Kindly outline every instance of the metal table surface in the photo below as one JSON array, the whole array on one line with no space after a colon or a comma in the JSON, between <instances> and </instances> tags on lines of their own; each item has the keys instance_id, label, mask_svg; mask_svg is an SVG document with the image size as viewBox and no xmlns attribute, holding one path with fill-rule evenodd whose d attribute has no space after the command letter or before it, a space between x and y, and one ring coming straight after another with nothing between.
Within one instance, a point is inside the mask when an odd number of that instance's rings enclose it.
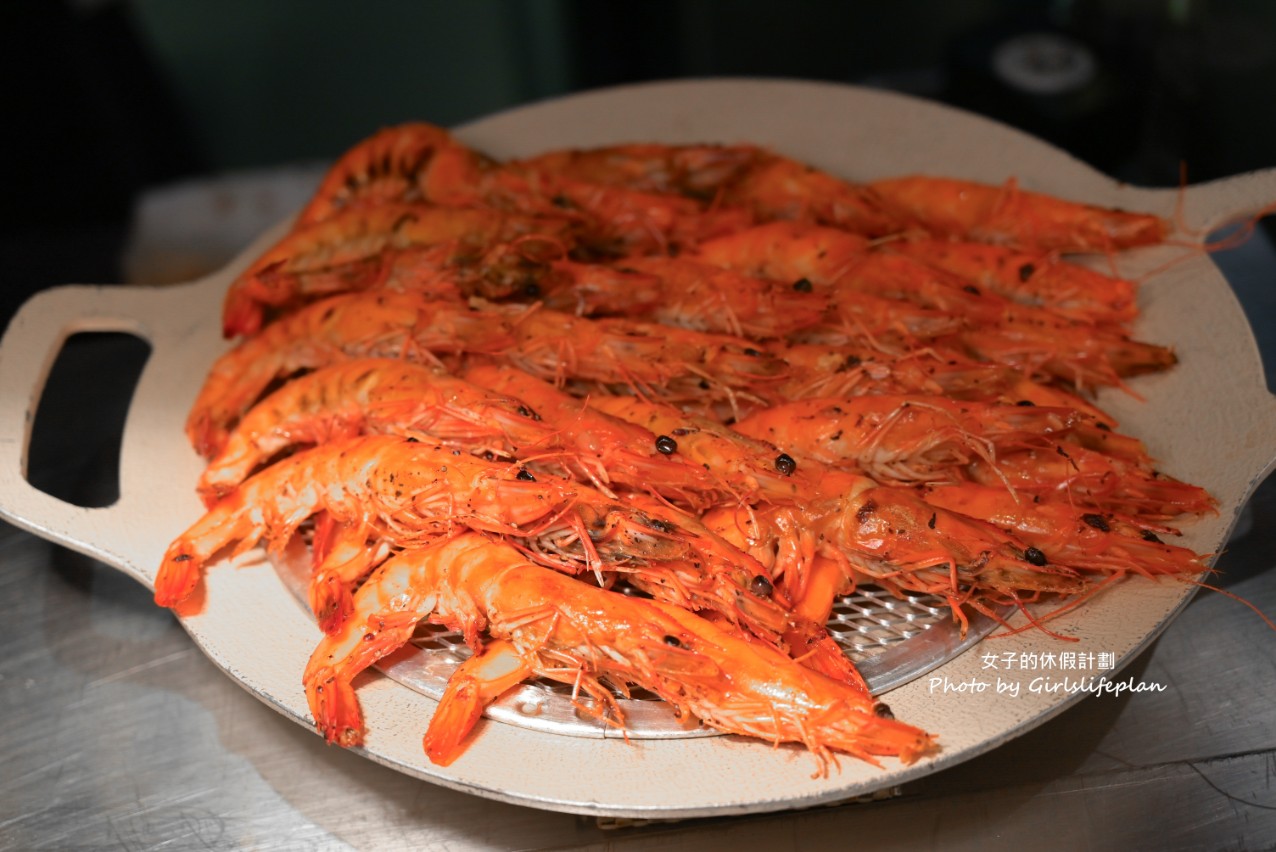
<instances>
[{"instance_id":1,"label":"metal table surface","mask_svg":"<svg viewBox=\"0 0 1276 852\"><path fill-rule=\"evenodd\" d=\"M1165 685L1165 691L1091 697L1035 730L975 760L907 785L875 801L753 817L623 825L492 802L420 782L333 747L251 697L204 658L168 612L154 606L146 590L105 566L0 523L0 702L6 724L0 728L0 848L9 849L125 848L130 849L524 849L569 848L648 849L821 848L924 849L1269 849L1276 845L1276 634L1231 596L1204 590L1129 671L1137 681ZM104 423L120 420L127 404L118 365L136 356L125 340L104 338L81 341L65 350L72 382L53 406L61 411L32 456L32 476L46 488L90 502L109 499L117 437ZM1276 481L1260 487L1218 568L1217 585L1276 615ZM1276 253L1262 236L1219 258L1254 323L1270 369L1276 346Z\"/></svg>"}]
</instances>

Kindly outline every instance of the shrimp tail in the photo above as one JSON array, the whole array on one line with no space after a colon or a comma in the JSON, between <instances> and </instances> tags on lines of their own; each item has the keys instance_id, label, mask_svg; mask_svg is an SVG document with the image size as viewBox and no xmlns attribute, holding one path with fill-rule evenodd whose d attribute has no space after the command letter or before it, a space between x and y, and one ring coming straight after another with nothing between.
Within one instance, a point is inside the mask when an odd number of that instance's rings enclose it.
<instances>
[{"instance_id":1,"label":"shrimp tail","mask_svg":"<svg viewBox=\"0 0 1276 852\"><path fill-rule=\"evenodd\" d=\"M362 745L364 727L362 713L352 685L349 681L338 677L330 667L317 669L307 686L307 690L316 727L324 736L326 741L346 748Z\"/></svg>"},{"instance_id":2,"label":"shrimp tail","mask_svg":"<svg viewBox=\"0 0 1276 852\"><path fill-rule=\"evenodd\" d=\"M252 535L254 524L247 514L238 510L242 495L236 493L218 504L184 535L173 542L166 551L156 576L154 599L159 606L171 607L190 596L201 580L204 567L210 558L227 543L238 540L242 541Z\"/></svg>"},{"instance_id":3,"label":"shrimp tail","mask_svg":"<svg viewBox=\"0 0 1276 852\"><path fill-rule=\"evenodd\" d=\"M406 611L396 612L384 609L370 616L362 627L346 632L357 636L356 645L346 648L340 669L325 661L337 655L322 653L335 643L327 638L318 648L307 666L303 681L316 727L328 743L349 747L363 744L363 717L353 686L354 677L380 659L408 642L418 622L434 608L434 597L427 595L418 595L417 606L409 606Z\"/></svg>"},{"instance_id":4,"label":"shrimp tail","mask_svg":"<svg viewBox=\"0 0 1276 852\"><path fill-rule=\"evenodd\" d=\"M526 679L531 673L531 668L511 643L505 640L494 640L487 645L482 652L465 661L452 675L423 739L423 747L430 760L437 765L448 766L463 752L462 743L479 719L485 706L504 692Z\"/></svg>"},{"instance_id":5,"label":"shrimp tail","mask_svg":"<svg viewBox=\"0 0 1276 852\"><path fill-rule=\"evenodd\" d=\"M440 766L450 765L462 752L462 742L481 717L484 707L483 697L478 684L470 679L459 680L454 677L449 683L423 739L423 747L431 762Z\"/></svg>"},{"instance_id":6,"label":"shrimp tail","mask_svg":"<svg viewBox=\"0 0 1276 852\"><path fill-rule=\"evenodd\" d=\"M173 606L190 595L198 584L201 573L201 564L191 552L189 546L176 549L172 548L166 553L160 569L156 577L154 598L157 605L165 607Z\"/></svg>"}]
</instances>

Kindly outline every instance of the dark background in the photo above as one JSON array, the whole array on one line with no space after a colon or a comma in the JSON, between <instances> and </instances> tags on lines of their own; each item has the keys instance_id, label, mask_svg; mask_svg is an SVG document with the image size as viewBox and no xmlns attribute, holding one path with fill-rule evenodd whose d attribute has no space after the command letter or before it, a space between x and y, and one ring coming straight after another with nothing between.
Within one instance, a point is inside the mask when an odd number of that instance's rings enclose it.
<instances>
[{"instance_id":1,"label":"dark background","mask_svg":"<svg viewBox=\"0 0 1276 852\"><path fill-rule=\"evenodd\" d=\"M1177 185L1183 163L1192 182L1276 164L1276 4L1265 2L970 0L908 0L890 3L736 0L601 2L594 0L493 0L347 3L340 0L221 0L212 4L180 0L8 0L0 6L0 65L4 72L4 191L0 193L0 318L37 288L71 281L105 283L121 279L119 260L135 198L147 188L195 176L330 159L379 126L414 118L450 125L513 105L589 88L649 79L727 75L801 77L864 84L910 92L982 112L1047 139L1113 176L1144 185ZM1028 51L1017 72L999 73L994 58L1019 35L1043 32L1066 38L1065 51ZM1032 92L1016 81L1024 74L1058 85L1052 92Z\"/></svg>"}]
</instances>

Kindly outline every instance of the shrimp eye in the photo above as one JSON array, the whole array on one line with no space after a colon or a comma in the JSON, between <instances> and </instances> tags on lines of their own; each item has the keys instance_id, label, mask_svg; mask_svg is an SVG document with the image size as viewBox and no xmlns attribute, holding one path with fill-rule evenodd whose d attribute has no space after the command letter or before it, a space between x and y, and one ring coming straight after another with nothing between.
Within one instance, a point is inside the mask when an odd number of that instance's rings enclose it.
<instances>
[{"instance_id":1,"label":"shrimp eye","mask_svg":"<svg viewBox=\"0 0 1276 852\"><path fill-rule=\"evenodd\" d=\"M794 291L805 293L811 293L813 290L813 284L808 278L801 278L792 284Z\"/></svg>"},{"instance_id":2,"label":"shrimp eye","mask_svg":"<svg viewBox=\"0 0 1276 852\"><path fill-rule=\"evenodd\" d=\"M1162 543L1162 541L1155 533L1150 530L1144 530L1141 534L1141 538L1146 541L1153 543Z\"/></svg>"},{"instance_id":3,"label":"shrimp eye","mask_svg":"<svg viewBox=\"0 0 1276 852\"><path fill-rule=\"evenodd\" d=\"M535 482L536 480L533 474L525 468L521 468L516 478L520 480Z\"/></svg>"},{"instance_id":4,"label":"shrimp eye","mask_svg":"<svg viewBox=\"0 0 1276 852\"><path fill-rule=\"evenodd\" d=\"M640 520L650 528L656 531L667 534L672 534L677 531L677 527L672 523L668 521L643 515Z\"/></svg>"},{"instance_id":5,"label":"shrimp eye","mask_svg":"<svg viewBox=\"0 0 1276 852\"><path fill-rule=\"evenodd\" d=\"M775 466L778 472L786 476L792 475L796 471L797 463L789 454L781 453L775 460Z\"/></svg>"},{"instance_id":6,"label":"shrimp eye","mask_svg":"<svg viewBox=\"0 0 1276 852\"><path fill-rule=\"evenodd\" d=\"M1044 567L1048 561L1044 553L1040 550L1034 547L1028 547L1024 552L1024 557L1026 561L1035 566L1040 567Z\"/></svg>"},{"instance_id":7,"label":"shrimp eye","mask_svg":"<svg viewBox=\"0 0 1276 852\"><path fill-rule=\"evenodd\" d=\"M682 648L682 643L678 638L672 635L667 635L663 637L663 641L669 646L677 648Z\"/></svg>"},{"instance_id":8,"label":"shrimp eye","mask_svg":"<svg viewBox=\"0 0 1276 852\"><path fill-rule=\"evenodd\" d=\"M1103 532L1110 532L1110 527L1107 521L1102 515L1091 513L1087 513L1082 516L1082 520L1088 525Z\"/></svg>"},{"instance_id":9,"label":"shrimp eye","mask_svg":"<svg viewBox=\"0 0 1276 852\"><path fill-rule=\"evenodd\" d=\"M773 591L773 585L765 576L759 575L755 575L750 582L750 591L755 595L759 597L770 597Z\"/></svg>"},{"instance_id":10,"label":"shrimp eye","mask_svg":"<svg viewBox=\"0 0 1276 852\"><path fill-rule=\"evenodd\" d=\"M677 441L666 435L661 435L656 438L655 445L656 449L661 453L667 455L671 455L677 451Z\"/></svg>"}]
</instances>

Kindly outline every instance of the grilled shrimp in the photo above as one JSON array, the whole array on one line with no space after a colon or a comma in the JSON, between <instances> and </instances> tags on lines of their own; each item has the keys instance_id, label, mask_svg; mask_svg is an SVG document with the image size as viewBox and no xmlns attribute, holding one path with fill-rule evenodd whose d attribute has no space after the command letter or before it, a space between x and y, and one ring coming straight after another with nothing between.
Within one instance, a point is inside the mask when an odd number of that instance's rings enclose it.
<instances>
[{"instance_id":1,"label":"grilled shrimp","mask_svg":"<svg viewBox=\"0 0 1276 852\"><path fill-rule=\"evenodd\" d=\"M1138 315L1136 285L1132 280L1107 275L1062 259L1056 253L1020 251L1002 246L935 239L889 241L881 246L882 251L899 253L958 276L976 286L1025 304L1047 307L1064 317L1091 323L1120 323L1132 321Z\"/></svg>"},{"instance_id":2,"label":"grilled shrimp","mask_svg":"<svg viewBox=\"0 0 1276 852\"><path fill-rule=\"evenodd\" d=\"M463 535L432 547L405 552L382 565L355 596L356 611L341 634L325 638L311 657L303 679L318 730L330 741L351 747L363 741L364 725L352 683L357 673L408 641L417 621L427 618L461 629L471 647L482 650L481 630L510 644L497 647L501 656L522 659L503 667L511 681L523 670L577 686L604 707L616 709L604 682L637 684L659 695L678 709L722 730L778 742L801 742L823 762L834 752L844 752L875 763L878 756L896 756L909 763L932 750L932 738L916 728L873 714L870 700L858 690L798 665L778 651L735 637L685 610L600 589L531 564L516 549L475 535ZM442 707L425 743L433 760L451 761L466 732L451 727L474 723L474 706L497 689L467 690Z\"/></svg>"},{"instance_id":3,"label":"grilled shrimp","mask_svg":"<svg viewBox=\"0 0 1276 852\"><path fill-rule=\"evenodd\" d=\"M662 283L654 276L621 266L598 263L582 263L569 259L568 245L534 236L529 236L497 245L478 261L459 270L458 279L463 290L468 294L496 300L540 301L552 308L582 315L602 313L643 313L660 302Z\"/></svg>"},{"instance_id":4,"label":"grilled shrimp","mask_svg":"<svg viewBox=\"0 0 1276 852\"><path fill-rule=\"evenodd\" d=\"M664 398L704 397L706 391L728 398L737 390L775 382L783 377L787 365L747 340L726 335L710 334L621 319L590 320L541 308L508 313L516 344L503 357L508 362L533 375L560 384L570 379L626 388Z\"/></svg>"},{"instance_id":5,"label":"grilled shrimp","mask_svg":"<svg viewBox=\"0 0 1276 852\"><path fill-rule=\"evenodd\" d=\"M281 547L307 518L323 509L338 523L360 522L397 547L409 547L456 534L465 528L535 539L540 549L597 569L601 556L621 561L632 558L674 559L688 552L672 527L569 480L533 475L517 464L489 462L441 446L393 436L368 436L326 444L284 459L244 482L169 546L156 579L156 603L169 607L187 598L198 584L204 564L219 550L233 544L237 553L249 549L263 538Z\"/></svg>"},{"instance_id":6,"label":"grilled shrimp","mask_svg":"<svg viewBox=\"0 0 1276 852\"><path fill-rule=\"evenodd\" d=\"M824 325L789 336L795 342L841 345L871 346L882 351L904 354L961 331L966 324L960 315L947 311L935 310L900 300L880 297L871 293L842 288L828 294L831 305L828 320ZM804 280L795 285L810 284Z\"/></svg>"},{"instance_id":7,"label":"grilled shrimp","mask_svg":"<svg viewBox=\"0 0 1276 852\"><path fill-rule=\"evenodd\" d=\"M992 293L985 293L949 274L901 255L869 253L846 269L832 285L913 302L922 307L961 316L967 320L956 337L974 356L1016 366L1028 372L1041 372L1080 386L1119 385L1124 377L1165 369L1176 363L1172 349L1136 340L1118 329L1070 320L1044 308L1020 304Z\"/></svg>"},{"instance_id":8,"label":"grilled shrimp","mask_svg":"<svg viewBox=\"0 0 1276 852\"><path fill-rule=\"evenodd\" d=\"M860 236L832 227L817 227L808 223L780 221L760 225L702 242L693 255L696 260L761 278L790 283L805 281L825 291L869 251L870 241Z\"/></svg>"},{"instance_id":9,"label":"grilled shrimp","mask_svg":"<svg viewBox=\"0 0 1276 852\"><path fill-rule=\"evenodd\" d=\"M1023 495L1060 498L1076 505L1151 520L1168 520L1183 514L1203 514L1215 510L1215 501L1205 490L1156 471L1138 462L1068 443L1056 443L1048 448L1022 450L1000 456L994 468L979 460L967 468L975 482L992 486L1006 486Z\"/></svg>"},{"instance_id":10,"label":"grilled shrimp","mask_svg":"<svg viewBox=\"0 0 1276 852\"><path fill-rule=\"evenodd\" d=\"M397 203L427 202L443 205L513 210L570 217L585 242L605 253L626 254L636 250L661 250L736 227L748 220L746 210L708 210L699 201L649 187L626 186L623 182L596 180L584 169L563 168L548 159L499 164L457 142L441 129L420 123L388 128L350 150L329 171L315 197L299 219L299 227L325 220L346 209Z\"/></svg>"},{"instance_id":11,"label":"grilled shrimp","mask_svg":"<svg viewBox=\"0 0 1276 852\"><path fill-rule=\"evenodd\" d=\"M771 349L791 367L792 377L762 395L775 402L816 397L849 396L874 393L911 393L938 394L957 399L995 399L1013 389L1016 399L1024 398L1025 381L1019 372L1005 365L975 361L961 353L933 346L898 355L862 345L793 344Z\"/></svg>"},{"instance_id":12,"label":"grilled shrimp","mask_svg":"<svg viewBox=\"0 0 1276 852\"><path fill-rule=\"evenodd\" d=\"M1036 550L1034 556L1081 570L1111 574L1137 573L1149 577L1168 575L1188 576L1197 574L1205 568L1201 557L1188 549L1164 543L1160 537L1175 531L1149 522L1106 512L1087 511L1063 501L1019 498L1005 488L961 483L928 488L923 493L928 503L986 521L1007 530Z\"/></svg>"},{"instance_id":13,"label":"grilled shrimp","mask_svg":"<svg viewBox=\"0 0 1276 852\"><path fill-rule=\"evenodd\" d=\"M577 285L547 296L546 305L559 309L588 308L587 313L639 316L673 327L759 339L780 337L818 324L823 320L829 301L827 297L801 288L794 289L687 259L664 257L627 258L617 265L620 271L652 277L658 288L658 297L645 305L635 305L631 285L618 276L606 292L594 284L586 294L579 294Z\"/></svg>"},{"instance_id":14,"label":"grilled shrimp","mask_svg":"<svg viewBox=\"0 0 1276 852\"><path fill-rule=\"evenodd\" d=\"M709 200L717 196L722 187L738 177L764 155L760 148L749 145L672 145L639 143L588 149L568 149L551 152L516 163L518 167L541 173L553 174L588 183L626 187L645 192L676 194Z\"/></svg>"},{"instance_id":15,"label":"grilled shrimp","mask_svg":"<svg viewBox=\"0 0 1276 852\"><path fill-rule=\"evenodd\" d=\"M555 152L529 161L540 168L588 181L715 200L722 205L747 209L760 220L793 220L812 221L878 237L901 230L902 222L880 207L869 190L792 159L755 146L694 145L624 145L584 151Z\"/></svg>"},{"instance_id":16,"label":"grilled shrimp","mask_svg":"<svg viewBox=\"0 0 1276 852\"><path fill-rule=\"evenodd\" d=\"M994 465L999 451L1040 445L1081 425L1082 416L1073 410L953 401L943 397L876 394L849 398L813 398L775 406L759 411L733 425L742 434L770 442L801 459L810 459L834 466L850 464L880 482L921 482L954 481L960 477L959 468L978 457Z\"/></svg>"},{"instance_id":17,"label":"grilled shrimp","mask_svg":"<svg viewBox=\"0 0 1276 852\"><path fill-rule=\"evenodd\" d=\"M1060 380L1082 392L1101 386L1124 387L1126 378L1168 369L1177 363L1177 356L1171 348L1134 339L1121 332L1082 324L1063 326L1007 323L1001 326L962 330L954 340L972 356L1013 366L1029 376Z\"/></svg>"},{"instance_id":18,"label":"grilled shrimp","mask_svg":"<svg viewBox=\"0 0 1276 852\"><path fill-rule=\"evenodd\" d=\"M239 344L216 360L189 414L186 426L188 438L201 455L209 456L223 445L227 433L273 381L304 369L312 369L352 356L414 357L431 361L435 353L495 352L510 346L514 340L501 314L477 311L455 302L431 301L415 294L371 292L335 296L309 305L267 327L262 333Z\"/></svg>"},{"instance_id":19,"label":"grilled shrimp","mask_svg":"<svg viewBox=\"0 0 1276 852\"><path fill-rule=\"evenodd\" d=\"M748 206L760 220L795 220L833 226L862 235L878 237L899 232L905 223L894 212L882 207L871 188L844 180L795 160L775 154L757 158L752 167L726 186L722 195L723 203Z\"/></svg>"},{"instance_id":20,"label":"grilled shrimp","mask_svg":"<svg viewBox=\"0 0 1276 852\"><path fill-rule=\"evenodd\" d=\"M910 488L875 486L865 477L848 478L840 487L835 473L823 478L827 496L802 506L769 505L752 508L723 506L706 513L703 523L768 566L782 581L790 600L804 599L814 561L820 557L834 560L852 581L867 580L897 593L937 594L947 600L957 621L965 625L967 605L979 611L1031 595L1045 593L1068 595L1085 590L1085 579L1067 566L1030 558L1025 543L991 524L931 505Z\"/></svg>"},{"instance_id":21,"label":"grilled shrimp","mask_svg":"<svg viewBox=\"0 0 1276 852\"><path fill-rule=\"evenodd\" d=\"M644 428L656 435L670 455L676 455L704 468L717 479L722 489L733 496L735 502L754 503L761 501L797 502L816 493L818 474L810 474L791 457L769 444L748 438L709 418L688 414L674 407L629 396L600 396L591 399L591 405L604 412Z\"/></svg>"},{"instance_id":22,"label":"grilled shrimp","mask_svg":"<svg viewBox=\"0 0 1276 852\"><path fill-rule=\"evenodd\" d=\"M960 331L967 324L965 318L952 310L936 309L895 298L886 298L867 287L842 286L843 278L864 260L869 244L860 237L838 229L791 222L775 222L702 243L695 257L701 262L769 282L772 288L814 295L825 300L829 306L822 324L813 330L795 329L800 342L831 343L847 342L904 352L922 342Z\"/></svg>"},{"instance_id":23,"label":"grilled shrimp","mask_svg":"<svg viewBox=\"0 0 1276 852\"><path fill-rule=\"evenodd\" d=\"M488 158L463 146L441 127L417 122L383 129L350 149L330 168L310 202L298 217L297 228L328 219L348 209L386 203L424 201L445 204L456 204L471 200L480 175L495 164Z\"/></svg>"},{"instance_id":24,"label":"grilled shrimp","mask_svg":"<svg viewBox=\"0 0 1276 852\"><path fill-rule=\"evenodd\" d=\"M266 460L288 448L371 432L421 436L426 435L446 445L493 451L510 458L522 448L546 440L550 433L534 411L517 399L483 390L440 371L401 360L360 358L324 367L289 382L251 408L230 434L220 452L209 463L197 487L207 500L215 500L229 492Z\"/></svg>"},{"instance_id":25,"label":"grilled shrimp","mask_svg":"<svg viewBox=\"0 0 1276 852\"><path fill-rule=\"evenodd\" d=\"M427 283L442 290L453 283L437 274L442 269L477 264L482 255L502 243L531 235L559 246L567 237L565 220L512 215L485 209L456 209L417 204L388 203L372 207L358 207L316 224L289 233L230 284L222 311L224 336L252 336L263 326L266 307L289 308L326 295L370 288L391 278L406 278L416 270L415 287ZM436 273L433 278L424 278L418 273L423 269Z\"/></svg>"},{"instance_id":26,"label":"grilled shrimp","mask_svg":"<svg viewBox=\"0 0 1276 852\"><path fill-rule=\"evenodd\" d=\"M778 648L791 636L805 638L814 632L814 625L795 624L781 601L772 600L772 587L766 568L702 525L695 517L675 511L659 500L631 494L624 499L649 536L669 538L667 551L654 543L644 549L656 557L679 551L683 556L677 560L633 558L592 565L601 586L620 578L655 598L694 611L714 614L720 621ZM387 539L378 535L374 527L359 519L339 525L325 511L316 527L313 546L315 567L310 589L310 602L322 629L329 634L340 628L351 612L352 593L360 581L388 555ZM572 573L579 571L578 554L563 555L563 542L558 536L532 537L520 542L519 547L542 563ZM820 657L818 661L827 670L840 671L839 666ZM675 536L683 544L680 552L672 542Z\"/></svg>"},{"instance_id":27,"label":"grilled shrimp","mask_svg":"<svg viewBox=\"0 0 1276 852\"><path fill-rule=\"evenodd\" d=\"M748 212L738 208L708 207L690 198L568 179L549 173L533 173L513 167L500 173L502 187L489 193L495 204L509 203L514 209L526 212L551 214L561 212L579 217L576 231L584 247L605 256L677 253L703 241L753 223Z\"/></svg>"},{"instance_id":28,"label":"grilled shrimp","mask_svg":"<svg viewBox=\"0 0 1276 852\"><path fill-rule=\"evenodd\" d=\"M884 210L932 235L1012 246L1026 250L1104 253L1126 248L1163 243L1168 233L1168 223L1156 216L1075 203L1044 194L1022 191L1014 178L999 186L928 176L911 176L873 182L867 186Z\"/></svg>"},{"instance_id":29,"label":"grilled shrimp","mask_svg":"<svg viewBox=\"0 0 1276 852\"><path fill-rule=\"evenodd\" d=\"M591 258L677 251L691 246L703 238L725 233L750 223L750 214L743 209L710 207L695 199L672 194L644 191L615 184L593 183L514 161L485 170L468 190L470 197L461 203L492 209L563 220L569 222L580 253Z\"/></svg>"},{"instance_id":30,"label":"grilled shrimp","mask_svg":"<svg viewBox=\"0 0 1276 852\"><path fill-rule=\"evenodd\" d=\"M990 524L933 506L911 489L883 487L809 508L807 513L829 519L819 526L826 542L819 554L842 560L860 576L893 590L939 594L948 600L959 620L963 603L981 604L983 600L1014 600L1023 592L1042 592L1066 595L1082 591L1086 585L1076 572L1060 564L1029 558L1025 544Z\"/></svg>"},{"instance_id":31,"label":"grilled shrimp","mask_svg":"<svg viewBox=\"0 0 1276 852\"><path fill-rule=\"evenodd\" d=\"M542 380L508 366L478 365L465 370L464 379L474 385L518 398L532 407L550 431L550 437L531 450L535 456L543 449L549 454L545 464L562 466L566 473L588 482L605 491L619 485L634 490L651 490L664 498L694 507L702 507L724 496L715 477L703 468L674 453L649 430L598 410L585 400L568 395Z\"/></svg>"}]
</instances>

